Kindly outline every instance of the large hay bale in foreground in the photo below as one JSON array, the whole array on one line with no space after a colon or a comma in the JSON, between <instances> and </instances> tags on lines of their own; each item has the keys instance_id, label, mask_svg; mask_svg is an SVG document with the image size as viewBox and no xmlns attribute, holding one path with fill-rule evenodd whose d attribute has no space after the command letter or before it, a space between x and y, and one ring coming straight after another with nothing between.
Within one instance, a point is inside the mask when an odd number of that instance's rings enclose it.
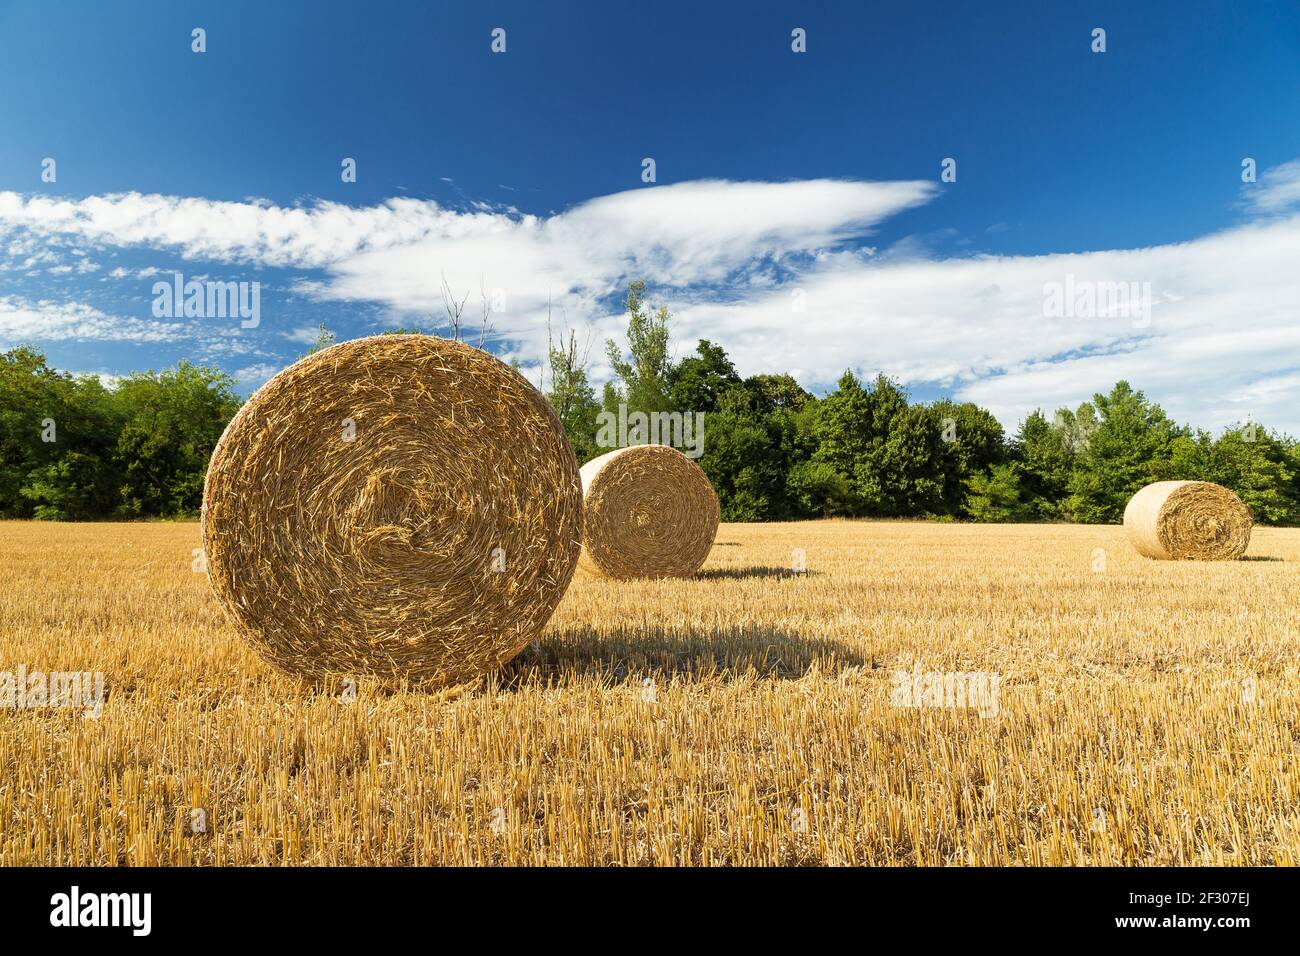
<instances>
[{"instance_id":1,"label":"large hay bale in foreground","mask_svg":"<svg viewBox=\"0 0 1300 956\"><path fill-rule=\"evenodd\" d=\"M284 671L317 679L344 674L434 687L467 680L511 659L540 633L571 581L580 548L582 491L572 450L549 404L523 377L489 354L456 342L424 335L393 335L344 342L302 359L264 384L233 418L214 451L206 479L202 523L210 581L240 631L269 662Z\"/></svg>"},{"instance_id":2,"label":"large hay bale in foreground","mask_svg":"<svg viewBox=\"0 0 1300 956\"><path fill-rule=\"evenodd\" d=\"M678 450L664 445L638 445L609 452L586 463L580 470L584 501L582 564L585 568L616 578L689 576L698 571L712 548L720 520L720 503L707 477L697 465Z\"/></svg>"},{"instance_id":3,"label":"large hay bale in foreground","mask_svg":"<svg viewBox=\"0 0 1300 956\"><path fill-rule=\"evenodd\" d=\"M1132 545L1144 556L1159 559L1234 560L1240 557L1248 547L1253 520L1250 510L1232 491L1217 484L1201 481L1163 481L1150 484L1136 493L1126 507L1123 522Z\"/></svg>"}]
</instances>

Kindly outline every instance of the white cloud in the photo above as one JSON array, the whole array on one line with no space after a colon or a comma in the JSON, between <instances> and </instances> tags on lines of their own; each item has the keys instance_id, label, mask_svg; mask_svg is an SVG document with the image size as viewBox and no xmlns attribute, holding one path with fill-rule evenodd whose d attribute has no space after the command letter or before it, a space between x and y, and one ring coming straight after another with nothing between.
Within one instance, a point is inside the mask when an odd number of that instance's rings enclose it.
<instances>
[{"instance_id":1,"label":"white cloud","mask_svg":"<svg viewBox=\"0 0 1300 956\"><path fill-rule=\"evenodd\" d=\"M12 242L9 246L9 261L0 262L0 271L11 271L34 270L36 266L48 263L59 263L61 257L49 250L33 251L33 244L21 242Z\"/></svg>"},{"instance_id":2,"label":"white cloud","mask_svg":"<svg viewBox=\"0 0 1300 956\"><path fill-rule=\"evenodd\" d=\"M1300 205L1300 158L1266 170L1260 175L1257 183L1242 186L1243 196L1247 206L1257 212L1267 214L1275 214Z\"/></svg>"},{"instance_id":3,"label":"white cloud","mask_svg":"<svg viewBox=\"0 0 1300 956\"><path fill-rule=\"evenodd\" d=\"M260 363L242 368L235 371L232 376L241 388L250 391L259 387L283 368L283 365L270 363Z\"/></svg>"},{"instance_id":4,"label":"white cloud","mask_svg":"<svg viewBox=\"0 0 1300 956\"><path fill-rule=\"evenodd\" d=\"M913 386L937 386L988 406L1010 427L1033 408L1077 403L1124 377L1162 402L1178 419L1216 428L1247 416L1300 433L1300 321L1300 215L1284 212L1300 193L1300 161L1265 171L1249 200L1257 221L1186 243L1078 254L937 259L924 235L896 242L879 254L860 245L880 221L934 197L934 185L920 182L867 183L824 180L784 183L706 181L634 190L594 199L551 217L523 216L486 207L459 213L428 201L397 199L363 209L322 202L302 209L132 194L63 201L0 192L0 232L17 231L10 253L33 256L30 234L93 244L140 245L177 251L183 258L322 270L296 279L295 290L312 298L377 303L397 317L423 312L442 322L442 276L460 296L469 292L468 325L479 315L479 291L504 298L493 322L505 349L524 358L544 354L546 303L554 302L554 324L592 324L594 375L602 376L599 342L623 326L605 305L632 277L644 277L677 314L675 335L683 351L703 336L725 345L742 372L791 371L808 387L829 387L847 366L867 375L880 369ZM1071 275L1076 282L1150 282L1150 323L1113 318L1047 318L1044 313L1044 288ZM248 339L207 337L207 354L260 354ZM292 343L314 342L316 330L305 325L279 334ZM804 295L805 311L793 309L795 290Z\"/></svg>"},{"instance_id":5,"label":"white cloud","mask_svg":"<svg viewBox=\"0 0 1300 956\"><path fill-rule=\"evenodd\" d=\"M308 208L286 208L269 205L134 193L126 193L67 200L0 191L0 229L23 229L42 236L73 236L87 243L177 249L185 259L253 262L271 266L320 267L363 251L406 245L428 235L456 236L497 218L489 214L459 214L430 202L396 198L374 207L356 208L325 201Z\"/></svg>"},{"instance_id":6,"label":"white cloud","mask_svg":"<svg viewBox=\"0 0 1300 956\"><path fill-rule=\"evenodd\" d=\"M185 340L193 334L192 328L180 324L107 315L88 304L42 300L33 302L7 296L0 296L0 343L8 346L34 341L76 340L95 341L174 342Z\"/></svg>"},{"instance_id":7,"label":"white cloud","mask_svg":"<svg viewBox=\"0 0 1300 956\"><path fill-rule=\"evenodd\" d=\"M495 329L510 331L522 350L544 351L544 318L550 302L556 319L590 320L611 333L615 325L599 303L637 277L646 278L659 293L675 289L674 302L715 294L720 286L737 292L774 285L773 268L801 268L843 241L867 234L880 220L924 201L934 193L932 185L917 182L873 183L819 180L781 184L709 181L630 191L596 199L548 219L478 216L454 234L429 235L413 243L366 252L330 265L328 280L300 283L298 290L318 298L379 301L396 311L444 317L443 276L457 298L469 293L466 315L473 322L481 312L481 299L496 300Z\"/></svg>"},{"instance_id":8,"label":"white cloud","mask_svg":"<svg viewBox=\"0 0 1300 956\"><path fill-rule=\"evenodd\" d=\"M147 279L159 275L161 271L158 267L150 267L134 270L129 269L122 267L117 267L106 274L107 278L114 279L134 278L139 279Z\"/></svg>"},{"instance_id":9,"label":"white cloud","mask_svg":"<svg viewBox=\"0 0 1300 956\"><path fill-rule=\"evenodd\" d=\"M673 285L716 280L758 258L811 252L869 231L876 223L933 195L934 185L922 182L879 183L817 180L785 183L703 181L630 191L594 199L548 219L481 209L464 213L440 207L437 202L396 198L374 207L355 208L324 201L306 209L129 193L70 201L0 191L0 229L25 230L47 236L74 236L87 242L175 249L186 259L237 261L296 268L336 267L348 275L380 273L395 287L379 289L375 299L409 297L413 288L434 299L443 271L475 287L484 271L527 279L520 285L569 286L603 292L630 273L646 274Z\"/></svg>"},{"instance_id":10,"label":"white cloud","mask_svg":"<svg viewBox=\"0 0 1300 956\"><path fill-rule=\"evenodd\" d=\"M320 331L318 326L301 326L283 333L282 336L292 342L309 345L314 344L319 336Z\"/></svg>"},{"instance_id":11,"label":"white cloud","mask_svg":"<svg viewBox=\"0 0 1300 956\"><path fill-rule=\"evenodd\" d=\"M847 366L867 375L880 369L913 385L933 384L950 388L960 397L984 404L1011 427L1035 407L1076 404L1124 377L1164 403L1177 418L1216 428L1247 416L1300 431L1293 387L1300 348L1300 216L1252 224L1190 242L1159 247L1083 254L844 264L807 273L793 283L805 292L806 312L795 313L789 288L735 303L699 303L680 312L678 335L689 340L706 336L726 344L742 373L794 367L805 384L831 384ZM1076 282L1150 282L1152 304L1149 323L1125 318L1045 318L1043 289L1072 275Z\"/></svg>"}]
</instances>

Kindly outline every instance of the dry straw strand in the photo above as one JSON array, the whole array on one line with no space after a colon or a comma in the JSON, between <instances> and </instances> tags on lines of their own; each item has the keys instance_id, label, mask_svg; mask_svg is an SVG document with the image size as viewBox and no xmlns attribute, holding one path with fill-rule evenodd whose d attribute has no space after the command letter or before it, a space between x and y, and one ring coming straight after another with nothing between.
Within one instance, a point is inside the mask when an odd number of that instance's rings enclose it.
<instances>
[{"instance_id":1,"label":"dry straw strand","mask_svg":"<svg viewBox=\"0 0 1300 956\"><path fill-rule=\"evenodd\" d=\"M679 450L664 445L640 445L615 450L591 460L580 469L584 500L582 566L613 578L680 577L696 574L710 553L720 522L719 500L703 471Z\"/></svg>"},{"instance_id":2,"label":"dry straw strand","mask_svg":"<svg viewBox=\"0 0 1300 956\"><path fill-rule=\"evenodd\" d=\"M1140 554L1154 559L1235 560L1244 554L1249 544L1253 521L1249 508L1230 490L1214 483L1202 481L1162 481L1147 485L1135 494L1126 507L1123 522L1130 541Z\"/></svg>"},{"instance_id":3,"label":"dry straw strand","mask_svg":"<svg viewBox=\"0 0 1300 956\"><path fill-rule=\"evenodd\" d=\"M283 671L319 680L340 674L439 687L471 679L512 658L540 633L566 590L575 569L581 541L581 488L572 449L548 403L521 375L487 353L456 342L425 335L390 335L347 341L308 356L273 377L236 414L214 450L205 484L202 527L210 581L237 628L265 659Z\"/></svg>"},{"instance_id":4,"label":"dry straw strand","mask_svg":"<svg viewBox=\"0 0 1300 956\"><path fill-rule=\"evenodd\" d=\"M574 577L537 654L526 652L506 667L500 693L360 695L349 707L322 695L292 695L227 624L204 577L189 571L200 528L186 522L4 522L0 527L0 672L104 670L107 698L98 720L51 708L0 708L0 866L859 865L1283 866L1300 864L1300 776L1295 767L1300 698L1300 528L1255 528L1249 554L1276 560L1171 564L1128 555L1109 564L1127 580L1081 584L1080 557L1097 548L1130 550L1120 525L828 521L722 525L708 567L723 574L628 584L585 574ZM1001 673L998 716L984 719L975 708L900 706L896 677L920 670ZM786 566L793 548L806 549L821 573L794 582L762 572ZM194 832L193 814L202 808L207 832ZM806 809L806 827L793 827L794 808Z\"/></svg>"}]
</instances>

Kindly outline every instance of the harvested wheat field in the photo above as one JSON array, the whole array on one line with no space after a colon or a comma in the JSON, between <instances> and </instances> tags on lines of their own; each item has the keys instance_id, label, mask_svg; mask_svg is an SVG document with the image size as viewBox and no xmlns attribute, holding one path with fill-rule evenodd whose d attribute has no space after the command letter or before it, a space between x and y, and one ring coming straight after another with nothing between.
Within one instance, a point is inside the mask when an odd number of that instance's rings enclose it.
<instances>
[{"instance_id":1,"label":"harvested wheat field","mask_svg":"<svg viewBox=\"0 0 1300 956\"><path fill-rule=\"evenodd\" d=\"M1229 563L1151 561L1133 551L1119 527L820 522L782 525L723 525L703 572L687 580L614 582L580 570L541 640L490 680L440 693L311 690L277 674L236 636L194 560L199 524L0 524L0 671L101 671L108 696L98 719L64 707L7 708L0 715L0 864L1282 864L1300 859L1300 574L1300 530L1255 529L1246 560ZM930 674L983 674L980 693L963 702L926 695ZM789 574L795 548L806 556L807 574Z\"/></svg>"}]
</instances>

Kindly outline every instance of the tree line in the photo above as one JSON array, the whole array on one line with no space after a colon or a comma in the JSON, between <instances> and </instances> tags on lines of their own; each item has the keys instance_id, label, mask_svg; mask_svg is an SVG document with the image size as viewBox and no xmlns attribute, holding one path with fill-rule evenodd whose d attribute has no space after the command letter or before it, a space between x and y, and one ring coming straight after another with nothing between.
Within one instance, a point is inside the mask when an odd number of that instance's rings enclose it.
<instances>
[{"instance_id":1,"label":"tree line","mask_svg":"<svg viewBox=\"0 0 1300 956\"><path fill-rule=\"evenodd\" d=\"M193 516L201 506L203 481L209 457L224 428L241 403L229 375L183 362L170 371L135 373L107 387L94 375L76 376L50 368L43 354L27 346L0 354L0 517L63 520Z\"/></svg>"},{"instance_id":2,"label":"tree line","mask_svg":"<svg viewBox=\"0 0 1300 956\"><path fill-rule=\"evenodd\" d=\"M644 283L633 283L626 301L626 343L605 342L606 355L615 375L597 396L587 377L587 355L572 331L549 347L547 392L581 461L608 450L599 444L601 414L626 411L704 413L703 455L697 460L719 494L724 521L769 521L841 516L958 519L993 522L1028 521L1117 522L1131 494L1153 480L1204 479L1234 489L1262 524L1300 524L1300 443L1252 422L1228 429L1218 436L1173 422L1160 407L1123 381L1074 409L1061 408L1050 419L1041 410L1031 413L1010 436L990 412L970 402L915 403L898 383L882 374L866 382L846 370L833 391L818 399L787 374L759 374L742 379L721 345L702 339L686 357L673 361L668 310L647 307Z\"/></svg>"},{"instance_id":3,"label":"tree line","mask_svg":"<svg viewBox=\"0 0 1300 956\"><path fill-rule=\"evenodd\" d=\"M627 295L625 341L603 343L613 376L598 394L589 377L589 347L571 330L549 344L540 382L581 462L609 450L607 423L618 416L703 415L698 462L719 494L724 521L769 521L841 516L1013 521L1116 522L1131 494L1152 480L1187 478L1213 481L1235 490L1262 524L1300 525L1300 446L1295 439L1249 422L1216 435L1174 423L1158 405L1123 381L1074 409L1032 413L1008 436L992 413L970 402L913 402L899 383L881 374L867 382L846 371L833 391L818 398L782 372L740 377L722 345L703 339L683 358L674 358L669 311L648 305L644 283L635 282ZM203 479L212 449L241 402L229 375L182 361L174 370L134 373L107 387L96 376L76 376L50 368L40 351L24 346L0 354L0 517L65 520L193 517L201 507ZM313 351L334 341L325 328Z\"/></svg>"}]
</instances>

